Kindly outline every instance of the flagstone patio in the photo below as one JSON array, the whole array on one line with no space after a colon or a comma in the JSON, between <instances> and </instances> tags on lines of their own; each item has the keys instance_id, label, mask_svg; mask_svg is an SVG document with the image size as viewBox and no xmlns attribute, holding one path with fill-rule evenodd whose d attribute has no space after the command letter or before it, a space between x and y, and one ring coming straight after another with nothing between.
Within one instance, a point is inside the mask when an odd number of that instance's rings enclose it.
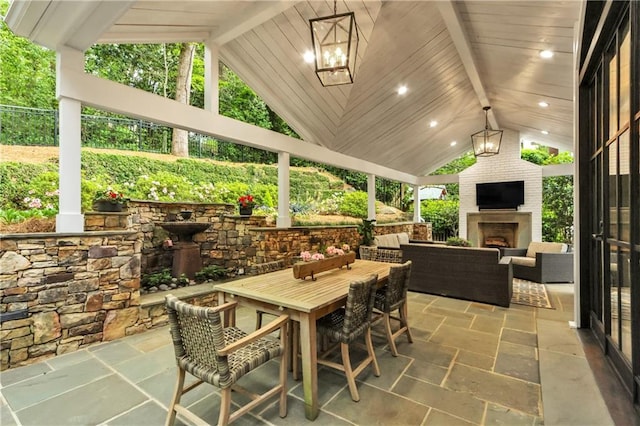
<instances>
[{"instance_id":1,"label":"flagstone patio","mask_svg":"<svg viewBox=\"0 0 640 426\"><path fill-rule=\"evenodd\" d=\"M403 337L398 340L399 357L394 358L387 349L383 336L374 339L382 375L376 378L367 368L359 377L360 403L351 401L345 377L324 367L319 369L319 396L321 412L315 423L321 425L492 425L615 425L590 369L578 331L568 326L573 314L572 285L547 285L554 309L543 309L513 304L508 309L483 304L416 293L410 293L410 319L415 341L410 345ZM152 425L164 423L174 384L176 370L168 327L106 343L23 367L2 372L1 425L59 425L63 424ZM237 424L276 425L297 425L305 423L301 382L289 381L289 410L286 419L279 418L275 404L260 408L240 419ZM186 397L196 411L212 424L217 420L219 396L212 386L204 385ZM277 363L272 361L243 379L245 385L259 387L260 376L277 374ZM241 308L238 320L240 326L250 329L254 326L254 312ZM623 418L625 424L635 424L636 418ZM617 423L626 414L616 411Z\"/></svg>"}]
</instances>

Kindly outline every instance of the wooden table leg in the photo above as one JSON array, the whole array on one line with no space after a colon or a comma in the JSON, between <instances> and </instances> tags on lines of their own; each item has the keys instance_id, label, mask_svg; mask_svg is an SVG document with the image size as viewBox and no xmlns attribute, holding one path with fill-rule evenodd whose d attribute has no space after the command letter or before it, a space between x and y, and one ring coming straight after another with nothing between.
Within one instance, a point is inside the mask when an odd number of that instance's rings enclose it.
<instances>
[{"instance_id":1,"label":"wooden table leg","mask_svg":"<svg viewBox=\"0 0 640 426\"><path fill-rule=\"evenodd\" d=\"M317 369L317 355L316 332L316 319L314 314L300 313L300 339L302 364L304 397L305 405L305 415L308 420L315 420L319 413L318 394Z\"/></svg>"}]
</instances>

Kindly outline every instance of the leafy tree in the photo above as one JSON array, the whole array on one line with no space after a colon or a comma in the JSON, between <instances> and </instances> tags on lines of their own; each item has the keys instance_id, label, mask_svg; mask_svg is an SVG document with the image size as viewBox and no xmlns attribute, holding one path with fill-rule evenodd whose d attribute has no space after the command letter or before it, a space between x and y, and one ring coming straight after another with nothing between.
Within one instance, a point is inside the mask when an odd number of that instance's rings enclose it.
<instances>
[{"instance_id":1,"label":"leafy tree","mask_svg":"<svg viewBox=\"0 0 640 426\"><path fill-rule=\"evenodd\" d=\"M468 151L468 152L450 162L434 171L431 175L442 175L457 174L476 163L476 159L472 151ZM459 200L459 184L455 183L445 184L448 199L452 199Z\"/></svg>"},{"instance_id":2,"label":"leafy tree","mask_svg":"<svg viewBox=\"0 0 640 426\"><path fill-rule=\"evenodd\" d=\"M421 202L421 215L426 222L431 222L433 232L437 234L448 235L457 235L459 227L459 200L425 200Z\"/></svg>"},{"instance_id":3,"label":"leafy tree","mask_svg":"<svg viewBox=\"0 0 640 426\"><path fill-rule=\"evenodd\" d=\"M57 102L55 98L55 52L34 44L27 39L14 35L4 21L0 20L0 104L40 108L57 108ZM0 0L0 15L6 15L9 2L5 0Z\"/></svg>"},{"instance_id":4,"label":"leafy tree","mask_svg":"<svg viewBox=\"0 0 640 426\"><path fill-rule=\"evenodd\" d=\"M573 176L550 176L543 178L542 232L544 241L572 243L573 239L573 215L574 211L573 200ZM573 158L570 153L564 152L557 155L551 155L546 147L539 147L535 149L528 149L522 150L522 159L541 165L573 163Z\"/></svg>"}]
</instances>

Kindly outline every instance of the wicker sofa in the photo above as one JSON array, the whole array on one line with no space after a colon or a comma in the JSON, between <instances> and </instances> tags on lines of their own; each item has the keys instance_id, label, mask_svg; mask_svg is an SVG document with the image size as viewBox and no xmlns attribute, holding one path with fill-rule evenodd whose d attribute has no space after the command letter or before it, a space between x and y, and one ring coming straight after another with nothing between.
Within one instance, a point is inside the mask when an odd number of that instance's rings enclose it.
<instances>
[{"instance_id":1,"label":"wicker sofa","mask_svg":"<svg viewBox=\"0 0 640 426\"><path fill-rule=\"evenodd\" d=\"M410 239L409 234L405 232L395 233L377 235L374 238L374 245L370 246L360 246L359 249L360 259L377 261L381 262L398 263L402 263L402 252L400 248L401 244L416 243L431 243L430 241L414 240Z\"/></svg>"},{"instance_id":2,"label":"wicker sofa","mask_svg":"<svg viewBox=\"0 0 640 426\"><path fill-rule=\"evenodd\" d=\"M511 256L513 267L513 274L515 278L524 279L541 283L550 283L573 282L573 253L569 252L569 248L567 244L548 242L531 242L527 248L510 248L502 249L502 256Z\"/></svg>"},{"instance_id":3,"label":"wicker sofa","mask_svg":"<svg viewBox=\"0 0 640 426\"><path fill-rule=\"evenodd\" d=\"M409 286L409 290L509 307L512 295L512 267L510 258L500 258L500 253L498 249L490 248L452 247L436 244L402 244L401 248L403 255L403 261L411 260L413 266Z\"/></svg>"}]
</instances>

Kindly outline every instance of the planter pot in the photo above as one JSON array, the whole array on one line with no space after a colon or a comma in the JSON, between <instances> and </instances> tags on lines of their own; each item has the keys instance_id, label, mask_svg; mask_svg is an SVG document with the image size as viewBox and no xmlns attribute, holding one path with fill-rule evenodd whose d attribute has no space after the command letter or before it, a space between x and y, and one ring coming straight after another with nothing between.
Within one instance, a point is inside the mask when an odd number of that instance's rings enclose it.
<instances>
[{"instance_id":1,"label":"planter pot","mask_svg":"<svg viewBox=\"0 0 640 426\"><path fill-rule=\"evenodd\" d=\"M94 211L103 212L122 212L124 208L124 204L120 203L112 203L105 200L95 201L93 205Z\"/></svg>"},{"instance_id":2,"label":"planter pot","mask_svg":"<svg viewBox=\"0 0 640 426\"><path fill-rule=\"evenodd\" d=\"M239 214L242 216L251 216L253 211L253 208L251 207L245 207L239 206Z\"/></svg>"}]
</instances>

